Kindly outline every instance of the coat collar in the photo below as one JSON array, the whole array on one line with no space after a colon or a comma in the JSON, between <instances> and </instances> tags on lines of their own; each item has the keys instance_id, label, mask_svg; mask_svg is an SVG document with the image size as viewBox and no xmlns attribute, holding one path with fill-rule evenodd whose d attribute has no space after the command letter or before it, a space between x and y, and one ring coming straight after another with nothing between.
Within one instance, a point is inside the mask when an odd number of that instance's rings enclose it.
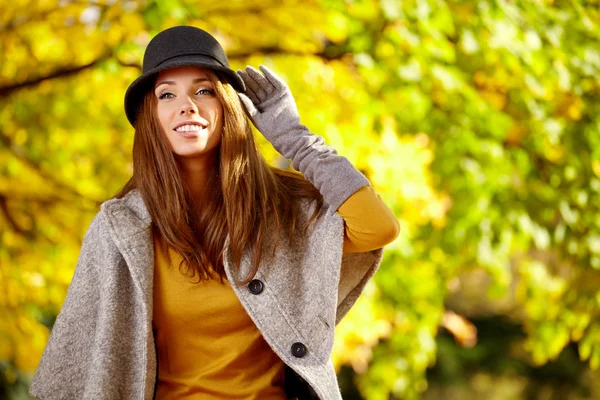
<instances>
[{"instance_id":1,"label":"coat collar","mask_svg":"<svg viewBox=\"0 0 600 400\"><path fill-rule=\"evenodd\" d=\"M154 248L151 225L152 220L140 193L136 190L132 190L121 198L114 198L102 204L101 211L108 222L109 232L115 244L122 255L144 298L145 304L152 304L153 279L154 267Z\"/></svg>"},{"instance_id":2,"label":"coat collar","mask_svg":"<svg viewBox=\"0 0 600 400\"><path fill-rule=\"evenodd\" d=\"M101 208L106 211L116 211L118 212L127 211L128 215L138 220L143 224L148 226L152 223L151 217L146 207L142 197L138 190L133 189L121 198L114 198L107 201L102 204Z\"/></svg>"},{"instance_id":3,"label":"coat collar","mask_svg":"<svg viewBox=\"0 0 600 400\"><path fill-rule=\"evenodd\" d=\"M123 256L133 276L138 283L141 291L147 304L151 304L153 287L154 257L154 245L151 226L152 220L139 191L133 189L121 198L114 198L102 204L101 210L108 222L110 234L120 252ZM246 277L252 268L251 255L248 250L244 251L241 262L240 269L237 273L233 267L229 245L230 239L228 234L225 243L225 249L223 258L225 271L229 279L233 282Z\"/></svg>"}]
</instances>

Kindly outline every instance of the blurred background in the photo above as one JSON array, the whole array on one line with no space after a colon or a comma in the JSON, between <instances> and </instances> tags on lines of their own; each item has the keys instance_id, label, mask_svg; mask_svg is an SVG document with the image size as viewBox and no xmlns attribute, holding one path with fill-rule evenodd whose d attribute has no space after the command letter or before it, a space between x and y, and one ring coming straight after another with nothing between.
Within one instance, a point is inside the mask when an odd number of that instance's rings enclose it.
<instances>
[{"instance_id":1,"label":"blurred background","mask_svg":"<svg viewBox=\"0 0 600 400\"><path fill-rule=\"evenodd\" d=\"M478 0L372 0L86 1L2 0L0 18L0 399L24 399L74 270L82 238L100 203L114 195L130 176L133 130L123 114L123 96L128 84L140 74L144 47L157 32L174 25L191 24L212 32L224 46L234 69L266 64L287 80L297 101L303 122L362 170L402 223L401 236L387 248L383 265L354 309L337 328L334 360L345 399L600 399L600 5L598 0ZM274 164L282 160L259 134L262 153Z\"/></svg>"}]
</instances>

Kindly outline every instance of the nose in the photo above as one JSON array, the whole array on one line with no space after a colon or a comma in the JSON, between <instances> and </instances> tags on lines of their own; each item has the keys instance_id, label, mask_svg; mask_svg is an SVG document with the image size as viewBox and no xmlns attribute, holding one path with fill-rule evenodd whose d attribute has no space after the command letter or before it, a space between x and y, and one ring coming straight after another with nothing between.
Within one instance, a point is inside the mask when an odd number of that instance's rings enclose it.
<instances>
[{"instance_id":1,"label":"nose","mask_svg":"<svg viewBox=\"0 0 600 400\"><path fill-rule=\"evenodd\" d=\"M198 109L195 103L187 96L186 96L180 106L180 115L191 114L196 114L198 113Z\"/></svg>"}]
</instances>

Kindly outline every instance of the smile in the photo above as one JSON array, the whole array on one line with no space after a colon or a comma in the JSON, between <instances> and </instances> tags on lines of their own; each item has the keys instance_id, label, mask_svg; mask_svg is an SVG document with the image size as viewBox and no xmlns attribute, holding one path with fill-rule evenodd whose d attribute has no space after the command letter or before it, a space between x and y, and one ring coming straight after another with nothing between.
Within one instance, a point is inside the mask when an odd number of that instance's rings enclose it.
<instances>
[{"instance_id":1,"label":"smile","mask_svg":"<svg viewBox=\"0 0 600 400\"><path fill-rule=\"evenodd\" d=\"M178 132L199 132L205 129L207 129L206 128L199 125L195 125L189 124L191 125L184 125L179 127L175 129Z\"/></svg>"}]
</instances>

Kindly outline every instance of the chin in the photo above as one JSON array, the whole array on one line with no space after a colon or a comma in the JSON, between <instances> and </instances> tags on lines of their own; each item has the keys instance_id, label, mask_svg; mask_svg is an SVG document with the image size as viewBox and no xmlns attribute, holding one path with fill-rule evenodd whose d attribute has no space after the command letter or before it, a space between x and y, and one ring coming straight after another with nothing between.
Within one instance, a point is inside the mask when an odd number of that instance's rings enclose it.
<instances>
[{"instance_id":1,"label":"chin","mask_svg":"<svg viewBox=\"0 0 600 400\"><path fill-rule=\"evenodd\" d=\"M174 151L174 154L179 157L189 158L193 158L200 157L207 155L207 151Z\"/></svg>"},{"instance_id":2,"label":"chin","mask_svg":"<svg viewBox=\"0 0 600 400\"><path fill-rule=\"evenodd\" d=\"M212 148L208 148L204 146L200 147L194 148L189 148L174 149L173 152L176 156L184 158L196 158L200 157L200 158L208 156L212 156L218 149L218 147Z\"/></svg>"}]
</instances>

